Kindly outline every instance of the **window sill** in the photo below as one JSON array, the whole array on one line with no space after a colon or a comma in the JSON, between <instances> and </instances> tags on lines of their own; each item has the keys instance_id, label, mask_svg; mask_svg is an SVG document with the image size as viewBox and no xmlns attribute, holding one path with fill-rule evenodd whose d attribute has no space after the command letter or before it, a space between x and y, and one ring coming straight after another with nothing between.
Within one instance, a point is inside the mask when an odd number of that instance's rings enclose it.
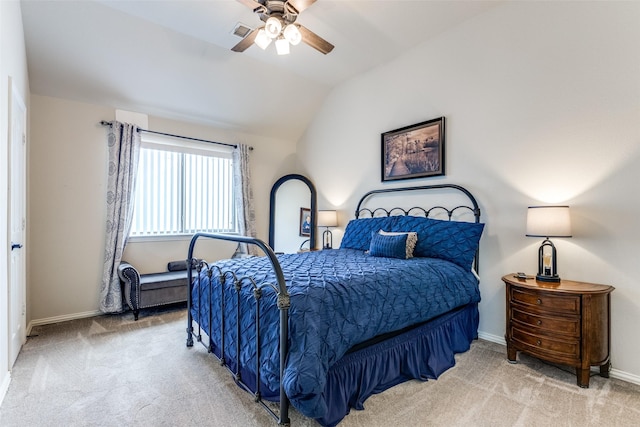
<instances>
[{"instance_id":1,"label":"window sill","mask_svg":"<svg viewBox=\"0 0 640 427\"><path fill-rule=\"evenodd\" d=\"M144 236L132 236L128 238L128 243L137 243L152 242L175 241L190 241L194 234L180 234L178 235L166 235ZM233 235L239 235L236 233L216 233L214 234Z\"/></svg>"}]
</instances>

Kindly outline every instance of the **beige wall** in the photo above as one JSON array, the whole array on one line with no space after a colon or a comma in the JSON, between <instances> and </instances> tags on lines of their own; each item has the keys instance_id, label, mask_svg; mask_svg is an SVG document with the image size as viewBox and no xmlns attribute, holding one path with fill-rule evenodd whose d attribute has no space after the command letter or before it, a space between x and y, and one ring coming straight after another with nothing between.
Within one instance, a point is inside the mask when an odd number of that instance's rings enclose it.
<instances>
[{"instance_id":1,"label":"beige wall","mask_svg":"<svg viewBox=\"0 0 640 427\"><path fill-rule=\"evenodd\" d=\"M298 154L319 191L319 205L335 205L342 213L342 227L352 217L359 195L370 189L449 182L466 186L478 197L486 226L482 241L480 268L482 295L480 329L483 337L501 342L504 335L504 287L500 279L506 273L518 271L535 272L540 239L525 237L526 207L535 204L565 203L571 205L574 234L573 239L554 239L559 252L559 273L563 278L615 285L612 301L612 362L615 375L640 383L640 346L635 325L640 322L640 265L637 261L640 208L636 182L640 182L640 77L640 2L509 2L446 32L392 62L341 85L332 92L298 145ZM441 116L446 116L446 176L386 185L380 182L380 133Z\"/></svg>"},{"instance_id":2,"label":"beige wall","mask_svg":"<svg viewBox=\"0 0 640 427\"><path fill-rule=\"evenodd\" d=\"M8 184L9 159L8 128L9 82L10 77L15 88L21 97L27 104L27 112L29 108L29 86L20 3L16 1L0 1L0 106L0 170L0 298L0 403L9 384L8 349L8 315L9 311L8 302L8 286L9 256L7 248L9 247L8 224L8 215L7 208L9 204L7 188Z\"/></svg>"},{"instance_id":3,"label":"beige wall","mask_svg":"<svg viewBox=\"0 0 640 427\"><path fill-rule=\"evenodd\" d=\"M98 123L102 120L111 120L116 116L114 108L34 95L31 98L32 107L29 198L30 212L28 227L30 231L28 268L29 310L28 320L35 323L88 315L97 312L104 243L106 170L107 159L106 129ZM268 236L268 210L270 185L281 175L295 170L295 143L230 132L209 127L153 117L149 117L149 128L153 130L229 143L244 142L254 147L252 158L252 177L256 206L258 237L266 240ZM125 252L125 258L139 267L142 273L165 270L167 261L186 258L189 240L131 243ZM209 259L231 255L233 248L228 245L221 250L210 250L205 245L198 254Z\"/></svg>"}]
</instances>

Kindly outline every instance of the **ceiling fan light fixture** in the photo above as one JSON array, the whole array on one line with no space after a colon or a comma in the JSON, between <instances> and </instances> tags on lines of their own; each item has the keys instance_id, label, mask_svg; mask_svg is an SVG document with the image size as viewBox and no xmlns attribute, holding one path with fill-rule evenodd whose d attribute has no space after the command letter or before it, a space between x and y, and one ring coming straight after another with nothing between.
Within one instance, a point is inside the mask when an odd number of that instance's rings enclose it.
<instances>
[{"instance_id":1,"label":"ceiling fan light fixture","mask_svg":"<svg viewBox=\"0 0 640 427\"><path fill-rule=\"evenodd\" d=\"M243 52L256 42L264 50L273 41L277 43L276 50L281 56L289 53L291 45L305 44L325 55L329 53L334 49L333 45L301 24L297 24L297 19L302 11L314 4L318 0L236 0L251 9L253 13L257 15L262 23L260 27L252 30L244 35L234 30L234 34L244 38L230 49L234 52Z\"/></svg>"},{"instance_id":2,"label":"ceiling fan light fixture","mask_svg":"<svg viewBox=\"0 0 640 427\"><path fill-rule=\"evenodd\" d=\"M265 31L268 36L273 39L279 36L282 30L282 23L280 19L273 16L267 19L265 27Z\"/></svg>"},{"instance_id":3,"label":"ceiling fan light fixture","mask_svg":"<svg viewBox=\"0 0 640 427\"><path fill-rule=\"evenodd\" d=\"M292 24L288 24L284 29L283 34L285 39L292 45L297 45L302 41L302 36L296 25Z\"/></svg>"},{"instance_id":4,"label":"ceiling fan light fixture","mask_svg":"<svg viewBox=\"0 0 640 427\"><path fill-rule=\"evenodd\" d=\"M286 55L290 53L290 48L289 43L285 38L281 37L275 41L276 50L278 55Z\"/></svg>"},{"instance_id":5,"label":"ceiling fan light fixture","mask_svg":"<svg viewBox=\"0 0 640 427\"><path fill-rule=\"evenodd\" d=\"M269 46L272 40L267 34L265 30L264 29L260 29L257 34L255 38L254 43L264 50Z\"/></svg>"}]
</instances>

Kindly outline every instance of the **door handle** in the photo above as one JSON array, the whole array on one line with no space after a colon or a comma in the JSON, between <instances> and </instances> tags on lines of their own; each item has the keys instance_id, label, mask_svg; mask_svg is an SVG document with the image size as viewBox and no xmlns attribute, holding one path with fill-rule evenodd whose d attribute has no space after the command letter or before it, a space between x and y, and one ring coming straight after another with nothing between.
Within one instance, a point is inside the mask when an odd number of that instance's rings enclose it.
<instances>
[{"instance_id":1,"label":"door handle","mask_svg":"<svg viewBox=\"0 0 640 427\"><path fill-rule=\"evenodd\" d=\"M11 246L11 250L19 249L23 247L23 245L18 243L12 243Z\"/></svg>"}]
</instances>

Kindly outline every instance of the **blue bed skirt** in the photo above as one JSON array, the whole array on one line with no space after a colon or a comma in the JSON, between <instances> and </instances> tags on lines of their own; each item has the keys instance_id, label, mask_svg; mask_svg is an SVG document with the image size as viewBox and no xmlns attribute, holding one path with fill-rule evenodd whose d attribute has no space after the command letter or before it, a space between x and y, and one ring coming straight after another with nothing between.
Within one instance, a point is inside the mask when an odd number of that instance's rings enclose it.
<instances>
[{"instance_id":1,"label":"blue bed skirt","mask_svg":"<svg viewBox=\"0 0 640 427\"><path fill-rule=\"evenodd\" d=\"M329 369L324 395L328 410L324 417L316 419L322 426L335 426L348 414L351 408L362 410L364 401L370 396L381 392L393 386L412 379L426 380L435 379L445 371L455 365L454 355L468 350L472 341L477 338L477 332L479 317L477 304L471 304L440 316L420 326L389 339L346 355Z\"/></svg>"}]
</instances>

